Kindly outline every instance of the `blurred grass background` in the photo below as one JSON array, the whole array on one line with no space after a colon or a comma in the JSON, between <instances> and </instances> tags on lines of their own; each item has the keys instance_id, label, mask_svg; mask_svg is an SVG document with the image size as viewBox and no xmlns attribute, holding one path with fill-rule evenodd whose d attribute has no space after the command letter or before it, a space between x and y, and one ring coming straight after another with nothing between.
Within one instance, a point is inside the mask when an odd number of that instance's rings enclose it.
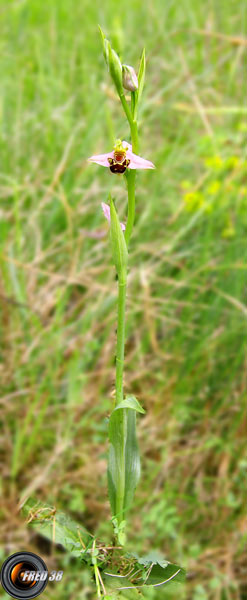
<instances>
[{"instance_id":1,"label":"blurred grass background","mask_svg":"<svg viewBox=\"0 0 247 600\"><path fill-rule=\"evenodd\" d=\"M99 205L111 190L124 221L126 213L125 180L85 161L89 155L109 151L115 138L129 139L128 129L105 67L97 26L99 22L126 64L137 66L144 44L147 52L147 77L140 119L141 155L155 162L156 171L138 174L136 225L130 248L125 388L135 394L147 411L138 428L142 460L142 477L130 519L129 546L141 553L157 548L170 560L181 564L189 570L187 584L174 590L159 589L146 595L150 598L180 598L184 600L243 600L247 598L244 551L245 519L246 428L243 421L246 402L246 234L247 230L246 133L246 5L245 1L155 0L149 3L136 0L129 3L78 1L2 0L0 6L1 48L0 137L1 353L2 439L3 459L2 500L2 557L22 549L40 552L50 566L62 564L65 574L61 584L50 584L42 597L90 599L96 595L87 570L33 538L17 507L31 495L66 511L102 539L111 540L110 513L106 490L107 418L111 409L114 378L116 287L107 236L107 227Z\"/></svg>"}]
</instances>

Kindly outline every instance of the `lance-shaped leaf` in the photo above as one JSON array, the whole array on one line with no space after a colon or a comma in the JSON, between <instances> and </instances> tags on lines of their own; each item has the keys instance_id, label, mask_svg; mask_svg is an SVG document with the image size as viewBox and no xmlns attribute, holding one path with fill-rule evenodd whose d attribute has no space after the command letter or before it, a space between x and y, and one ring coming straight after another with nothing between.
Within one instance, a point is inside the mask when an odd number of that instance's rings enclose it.
<instances>
[{"instance_id":1,"label":"lance-shaped leaf","mask_svg":"<svg viewBox=\"0 0 247 600\"><path fill-rule=\"evenodd\" d=\"M142 53L139 70L138 75L138 102L140 101L142 94L145 81L146 63L145 52L145 48L144 48Z\"/></svg>"},{"instance_id":2,"label":"lance-shaped leaf","mask_svg":"<svg viewBox=\"0 0 247 600\"><path fill-rule=\"evenodd\" d=\"M113 515L116 516L119 525L124 517L132 502L137 484L140 476L140 460L136 434L136 412L144 412L140 404L133 396L129 396L116 407L111 415L109 423L109 433L110 445L108 467L108 485L110 502Z\"/></svg>"},{"instance_id":3,"label":"lance-shaped leaf","mask_svg":"<svg viewBox=\"0 0 247 600\"><path fill-rule=\"evenodd\" d=\"M125 239L118 216L115 208L114 203L111 197L109 197L110 201L110 216L111 220L110 225L110 234L112 250L113 260L115 265L119 280L122 283L126 283L126 278L128 257L128 253Z\"/></svg>"},{"instance_id":4,"label":"lance-shaped leaf","mask_svg":"<svg viewBox=\"0 0 247 600\"><path fill-rule=\"evenodd\" d=\"M132 92L132 112L134 120L138 119L137 118L137 113L142 94L145 81L146 64L145 53L145 48L144 48L142 53L139 70L137 78L138 78L138 90L137 88L135 92Z\"/></svg>"}]
</instances>

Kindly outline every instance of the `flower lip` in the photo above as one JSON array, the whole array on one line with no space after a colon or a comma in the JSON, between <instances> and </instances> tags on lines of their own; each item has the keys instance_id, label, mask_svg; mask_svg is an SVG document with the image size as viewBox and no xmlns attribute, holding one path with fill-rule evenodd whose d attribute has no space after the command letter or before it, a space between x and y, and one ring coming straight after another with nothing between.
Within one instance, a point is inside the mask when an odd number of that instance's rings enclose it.
<instances>
[{"instance_id":1,"label":"flower lip","mask_svg":"<svg viewBox=\"0 0 247 600\"><path fill-rule=\"evenodd\" d=\"M122 163L126 158L126 168L131 169L151 169L155 168L154 164L150 161L143 158L137 155L132 152L132 145L125 141L117 140L115 145L113 151L104 154L96 155L91 156L88 160L95 163L108 168L116 164Z\"/></svg>"}]
</instances>

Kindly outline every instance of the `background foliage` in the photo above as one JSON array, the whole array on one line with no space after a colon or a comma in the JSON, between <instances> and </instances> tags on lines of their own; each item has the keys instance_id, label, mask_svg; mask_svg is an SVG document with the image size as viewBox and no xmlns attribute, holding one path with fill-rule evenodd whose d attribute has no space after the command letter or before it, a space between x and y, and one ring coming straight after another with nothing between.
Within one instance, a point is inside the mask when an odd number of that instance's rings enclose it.
<instances>
[{"instance_id":1,"label":"background foliage","mask_svg":"<svg viewBox=\"0 0 247 600\"><path fill-rule=\"evenodd\" d=\"M114 138L127 138L126 124L105 69L97 23L101 24L126 63L138 66L143 44L147 52L147 79L141 111L141 154L156 163L156 172L138 174L138 196L136 226L131 245L131 271L128 288L126 391L136 394L147 413L139 419L139 440L142 457L142 477L136 497L129 534L129 547L141 554L152 547L189 570L187 584L177 589L155 590L147 597L192 600L242 600L246 599L244 555L244 475L247 463L244 453L244 400L246 392L245 326L246 318L246 207L246 111L243 67L246 54L246 5L244 1L154 0L150 3L134 0L130 3L78 1L2 0L0 6L1 40L0 144L1 350L2 434L3 459L2 558L22 548L40 552L50 567L64 568L63 583L47 586L45 597L89 599L96 596L88 569L32 533L22 519L18 508L30 495L66 511L99 537L111 541L110 511L106 493L107 418L111 409L114 373L116 288L107 237L107 227L99 205L112 191L124 221L126 204L123 180L85 162L88 156L111 149Z\"/></svg>"}]
</instances>

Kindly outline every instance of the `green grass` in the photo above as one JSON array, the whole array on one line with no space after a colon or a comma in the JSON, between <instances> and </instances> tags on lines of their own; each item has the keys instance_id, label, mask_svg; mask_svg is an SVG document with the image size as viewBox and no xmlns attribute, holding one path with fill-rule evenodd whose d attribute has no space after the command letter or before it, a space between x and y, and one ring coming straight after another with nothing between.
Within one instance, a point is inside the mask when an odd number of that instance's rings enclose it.
<instances>
[{"instance_id":1,"label":"green grass","mask_svg":"<svg viewBox=\"0 0 247 600\"><path fill-rule=\"evenodd\" d=\"M188 583L177 590L183 600L244 600L244 475L247 463L244 454L244 408L246 397L246 233L247 229L246 172L246 86L243 82L246 28L245 3L190 0L119 3L26 0L2 2L0 6L1 39L0 156L1 337L2 341L1 386L4 422L2 435L4 449L2 531L3 547L2 558L24 547L41 553L50 565L62 564L65 572L63 583L45 592L48 598L95 598L95 592L88 572L68 557L50 555L32 536L17 511L20 500L35 495L72 515L102 538L111 539L110 510L106 494L107 417L111 409L114 376L116 288L107 237L92 239L94 233L108 230L99 206L111 190L123 219L126 215L125 182L99 167L86 164L87 156L109 150L115 137L128 139L128 130L105 67L97 26L99 22L127 64L137 66L144 44L147 52L147 78L141 112L141 154L155 163L157 171L138 174L136 224L130 250L125 384L126 390L135 394L147 411L138 424L143 469L129 528L129 545L140 553L156 547L170 560L188 568ZM177 591L153 591L149 598L177 598Z\"/></svg>"}]
</instances>

